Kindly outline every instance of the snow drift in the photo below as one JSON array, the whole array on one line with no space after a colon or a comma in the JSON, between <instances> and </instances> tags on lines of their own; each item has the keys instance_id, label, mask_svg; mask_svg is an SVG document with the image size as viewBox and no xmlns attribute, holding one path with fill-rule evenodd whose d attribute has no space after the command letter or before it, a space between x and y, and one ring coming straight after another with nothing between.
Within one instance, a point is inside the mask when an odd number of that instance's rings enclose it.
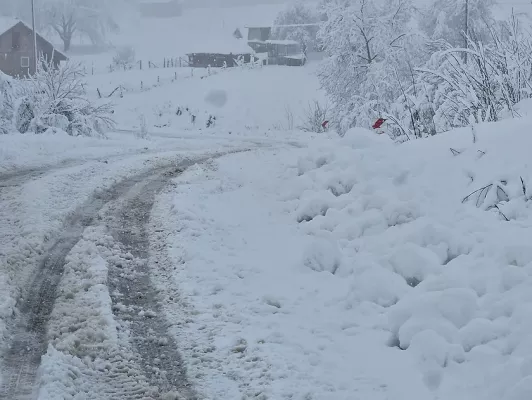
<instances>
[{"instance_id":1,"label":"snow drift","mask_svg":"<svg viewBox=\"0 0 532 400\"><path fill-rule=\"evenodd\" d=\"M532 247L530 243L532 179L529 166L529 119L519 119L454 130L448 134L398 145L387 138L362 129L350 130L344 138L317 142L308 150L284 150L271 153L242 154L218 161L215 166L184 174L167 210L172 256L176 261L175 283L184 289L185 301L196 308L181 333L192 336L184 351L197 357L202 348L209 348L209 361L201 367L226 372L247 385L245 390L232 380L199 378L199 383L208 393L229 396L250 392L272 397L351 399L355 390L366 398L438 398L500 400L528 400L532 390ZM235 354L234 343L246 343Z\"/></svg>"}]
</instances>

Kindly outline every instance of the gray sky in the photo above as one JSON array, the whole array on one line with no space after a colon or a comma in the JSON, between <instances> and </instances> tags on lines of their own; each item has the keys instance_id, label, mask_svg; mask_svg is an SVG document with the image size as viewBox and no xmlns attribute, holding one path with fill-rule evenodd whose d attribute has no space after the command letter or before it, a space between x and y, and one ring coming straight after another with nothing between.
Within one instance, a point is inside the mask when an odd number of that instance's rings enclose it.
<instances>
[{"instance_id":1,"label":"gray sky","mask_svg":"<svg viewBox=\"0 0 532 400\"><path fill-rule=\"evenodd\" d=\"M217 6L225 6L244 5L267 4L280 4L290 2L286 0L185 0L186 7L195 7L202 6L200 7Z\"/></svg>"}]
</instances>

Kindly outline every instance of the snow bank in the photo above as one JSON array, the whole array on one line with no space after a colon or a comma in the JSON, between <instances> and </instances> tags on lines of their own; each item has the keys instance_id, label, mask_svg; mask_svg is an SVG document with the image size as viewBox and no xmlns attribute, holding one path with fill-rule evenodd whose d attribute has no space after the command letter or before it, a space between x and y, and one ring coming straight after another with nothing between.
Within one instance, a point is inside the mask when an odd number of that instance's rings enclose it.
<instances>
[{"instance_id":1,"label":"snow bank","mask_svg":"<svg viewBox=\"0 0 532 400\"><path fill-rule=\"evenodd\" d=\"M529 118L457 130L431 139L395 145L388 139L363 130L351 130L345 138L318 142L309 150L291 150L234 156L221 160L212 168L184 175L173 195L162 199L171 215L165 222L171 254L176 263L175 284L183 289L186 302L196 308L180 333L195 336L183 351L193 354L209 346L209 362L200 366L226 372L234 378L215 382L204 376L198 378L206 393L226 398L253 392L272 398L351 398L354 391L367 398L422 398L513 400L530 398L532 367L532 246L530 242L532 177L529 170Z\"/></svg>"}]
</instances>

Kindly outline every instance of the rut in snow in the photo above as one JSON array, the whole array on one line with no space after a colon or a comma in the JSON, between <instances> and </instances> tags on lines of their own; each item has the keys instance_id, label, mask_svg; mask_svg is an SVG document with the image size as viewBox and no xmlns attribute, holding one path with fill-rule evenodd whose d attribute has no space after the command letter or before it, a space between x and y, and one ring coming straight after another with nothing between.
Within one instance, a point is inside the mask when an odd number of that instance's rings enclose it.
<instances>
[{"instance_id":1,"label":"rut in snow","mask_svg":"<svg viewBox=\"0 0 532 400\"><path fill-rule=\"evenodd\" d=\"M145 181L117 202L111 209L107 224L113 236L118 243L123 255L121 263L109 263L109 289L113 303L113 311L117 323L128 331L129 341L138 357L143 374L151 386L157 388L156 398L180 394L180 398L192 400L197 397L188 380L185 367L174 338L168 330L169 326L163 315L157 292L150 278L148 265L150 244L148 237L147 227L156 195L166 186L169 176L175 175L181 171L175 171Z\"/></svg>"},{"instance_id":2,"label":"rut in snow","mask_svg":"<svg viewBox=\"0 0 532 400\"><path fill-rule=\"evenodd\" d=\"M163 187L170 178L181 171L174 166L156 169L125 180L104 191L94 195L65 221L63 229L58 239L49 249L24 292L24 297L19 307L20 315L10 331L11 342L2 358L3 380L0 387L0 399L11 400L30 400L36 396L35 380L40 361L47 348L47 324L54 306L57 291L65 265L65 258L79 240L84 230L93 224L95 218L105 205L119 199L136 187L144 187L148 201L143 200L144 192L140 191L133 200L139 213L149 212L156 190ZM186 379L180 371L180 359L172 341L166 334L164 318L157 317L148 324L132 324L134 346L140 354L130 357L125 364L119 350L108 356L113 367L106 378L111 380L116 389L108 398L153 398L136 386L145 380L143 376L131 377L132 372L137 368L125 366L129 363L134 363L136 358L143 368L151 385L154 380L161 386L187 388ZM164 347L164 351L156 351L157 346L143 345L143 339L135 336L149 334L148 325L157 328L168 345ZM146 308L157 309L155 298L147 300L127 294L128 284L114 281L113 285L124 293L131 303L137 302ZM150 292L149 277L145 276L134 289ZM141 230L145 219L138 217L131 219L132 230ZM158 354L159 359L164 361L156 374L151 366L155 365L152 354ZM123 231L119 237L124 245L129 244ZM181 164L181 168L186 168L195 162L188 161ZM172 371L167 375L163 367L171 367ZM120 362L113 364L113 357L120 358ZM138 242L141 249L139 254L142 255L142 243ZM137 245L132 240L129 245ZM165 386L164 379L169 382ZM132 390L137 392L134 396Z\"/></svg>"}]
</instances>

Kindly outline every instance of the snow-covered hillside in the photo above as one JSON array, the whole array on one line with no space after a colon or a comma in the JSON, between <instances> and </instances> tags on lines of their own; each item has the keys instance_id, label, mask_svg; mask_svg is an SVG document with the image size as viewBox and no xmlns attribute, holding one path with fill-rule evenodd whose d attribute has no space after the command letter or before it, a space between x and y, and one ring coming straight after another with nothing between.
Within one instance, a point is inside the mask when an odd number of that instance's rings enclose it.
<instances>
[{"instance_id":1,"label":"snow-covered hillside","mask_svg":"<svg viewBox=\"0 0 532 400\"><path fill-rule=\"evenodd\" d=\"M279 135L286 136L281 131L294 131L304 124L310 107L317 101L325 105L326 101L324 93L320 89L313 65L302 67L282 67L274 66L262 67L211 70L211 75L204 69L193 70L186 68L143 71L135 71L89 76L87 89L93 96L99 90L106 95L110 93L120 85L124 88L122 99L118 90L111 99L115 105L116 119L121 129L139 129L139 116L143 114L151 132L172 132L176 133L176 129L226 136L230 133L235 134L262 135L271 130L277 131ZM216 118L214 126L205 127L210 115Z\"/></svg>"},{"instance_id":2,"label":"snow-covered hillside","mask_svg":"<svg viewBox=\"0 0 532 400\"><path fill-rule=\"evenodd\" d=\"M237 398L260 394L261 398L350 399L354 396L366 399L442 399L525 400L532 396L531 306L532 262L530 197L532 189L528 147L530 118L453 131L446 135L396 146L386 138L364 130L351 130L345 138L315 143L312 148L236 155L193 169L176 180L177 188L161 198L153 219L163 224L168 233L153 234L161 241L165 236L172 267L166 276L173 276L173 286L182 290L183 302L190 306L185 325L176 326L191 373L209 398Z\"/></svg>"}]
</instances>

